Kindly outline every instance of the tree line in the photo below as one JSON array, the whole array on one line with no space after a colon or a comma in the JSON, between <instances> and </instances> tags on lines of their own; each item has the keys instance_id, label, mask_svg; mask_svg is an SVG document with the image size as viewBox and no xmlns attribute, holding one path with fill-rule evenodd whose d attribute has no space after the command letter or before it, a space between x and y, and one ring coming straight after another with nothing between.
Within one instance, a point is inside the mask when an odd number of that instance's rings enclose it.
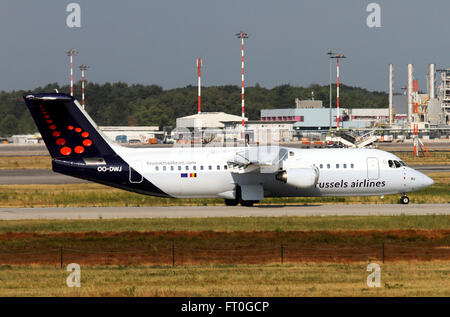
<instances>
[{"instance_id":1,"label":"tree line","mask_svg":"<svg viewBox=\"0 0 450 317\"><path fill-rule=\"evenodd\" d=\"M99 126L117 126L121 125L138 126L152 125L161 127L168 126L175 126L176 118L193 114L197 112L197 86L187 86L183 88L165 89L157 85L145 85L135 84L131 85L121 82L104 84L88 83L85 88L86 92L86 109ZM324 86L313 84L308 87L298 87L287 84L268 89L257 85L246 88L245 105L246 116L251 120L259 120L261 109L286 108L295 108L294 98L311 99L312 91L316 100L322 100L324 107L329 107L329 85ZM56 83L52 83L29 91L22 90L6 92L0 91L0 136L7 136L18 134L35 133L37 129L23 100L23 95L30 93L51 92L59 91L69 94L71 88L67 85L61 86ZM202 112L223 112L240 115L241 111L241 90L239 86L229 85L220 86L202 87ZM386 108L388 98L385 92L368 91L362 88L340 85L340 106L346 108ZM81 103L81 82L74 85L74 95ZM335 108L336 99L335 85L333 87L333 95L332 104Z\"/></svg>"}]
</instances>

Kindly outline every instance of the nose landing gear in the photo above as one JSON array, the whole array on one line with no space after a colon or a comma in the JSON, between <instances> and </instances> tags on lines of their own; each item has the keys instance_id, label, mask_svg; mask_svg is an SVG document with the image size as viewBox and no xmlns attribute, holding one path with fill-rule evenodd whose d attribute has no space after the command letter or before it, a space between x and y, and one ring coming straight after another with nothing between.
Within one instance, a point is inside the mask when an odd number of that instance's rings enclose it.
<instances>
[{"instance_id":1,"label":"nose landing gear","mask_svg":"<svg viewBox=\"0 0 450 317\"><path fill-rule=\"evenodd\" d=\"M405 205L409 203L410 200L409 197L404 194L400 199L400 203L402 204L406 204Z\"/></svg>"}]
</instances>

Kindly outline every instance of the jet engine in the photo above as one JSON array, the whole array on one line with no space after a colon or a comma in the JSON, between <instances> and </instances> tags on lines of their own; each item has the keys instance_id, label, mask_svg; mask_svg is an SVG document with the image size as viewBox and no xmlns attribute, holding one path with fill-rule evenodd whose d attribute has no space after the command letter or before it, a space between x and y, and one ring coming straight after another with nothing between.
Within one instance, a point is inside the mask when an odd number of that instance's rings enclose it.
<instances>
[{"instance_id":1,"label":"jet engine","mask_svg":"<svg viewBox=\"0 0 450 317\"><path fill-rule=\"evenodd\" d=\"M308 188L312 187L316 185L319 177L319 171L317 167L311 167L307 168L288 168L284 171L281 172L276 175L276 179L285 183L289 185L294 186L298 188Z\"/></svg>"}]
</instances>

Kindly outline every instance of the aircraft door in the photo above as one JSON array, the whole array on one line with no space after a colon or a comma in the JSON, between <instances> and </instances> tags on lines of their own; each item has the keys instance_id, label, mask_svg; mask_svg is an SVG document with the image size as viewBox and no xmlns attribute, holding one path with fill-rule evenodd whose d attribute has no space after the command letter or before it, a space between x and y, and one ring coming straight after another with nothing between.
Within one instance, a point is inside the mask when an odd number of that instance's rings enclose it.
<instances>
[{"instance_id":1,"label":"aircraft door","mask_svg":"<svg viewBox=\"0 0 450 317\"><path fill-rule=\"evenodd\" d=\"M142 170L142 162L140 161L132 161L129 167L129 182L132 183L141 183L143 180L143 175L137 171L135 170L137 169ZM135 166L136 169L133 168L132 165Z\"/></svg>"},{"instance_id":2,"label":"aircraft door","mask_svg":"<svg viewBox=\"0 0 450 317\"><path fill-rule=\"evenodd\" d=\"M374 180L379 178L379 163L377 158L376 158L371 157L367 158L367 176L369 180Z\"/></svg>"}]
</instances>

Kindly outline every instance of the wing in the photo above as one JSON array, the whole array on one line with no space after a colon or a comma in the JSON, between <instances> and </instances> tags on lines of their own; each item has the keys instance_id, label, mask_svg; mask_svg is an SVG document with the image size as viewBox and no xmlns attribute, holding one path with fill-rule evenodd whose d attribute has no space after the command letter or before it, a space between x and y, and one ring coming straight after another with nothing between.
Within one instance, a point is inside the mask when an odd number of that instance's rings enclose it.
<instances>
[{"instance_id":1,"label":"wing","mask_svg":"<svg viewBox=\"0 0 450 317\"><path fill-rule=\"evenodd\" d=\"M246 173L254 171L258 169L264 169L264 172L277 171L281 166L282 161L287 158L289 152L286 148L275 146L260 146L258 147L252 147L235 153L233 159L228 161L228 164L234 168L234 172L241 173Z\"/></svg>"}]
</instances>

